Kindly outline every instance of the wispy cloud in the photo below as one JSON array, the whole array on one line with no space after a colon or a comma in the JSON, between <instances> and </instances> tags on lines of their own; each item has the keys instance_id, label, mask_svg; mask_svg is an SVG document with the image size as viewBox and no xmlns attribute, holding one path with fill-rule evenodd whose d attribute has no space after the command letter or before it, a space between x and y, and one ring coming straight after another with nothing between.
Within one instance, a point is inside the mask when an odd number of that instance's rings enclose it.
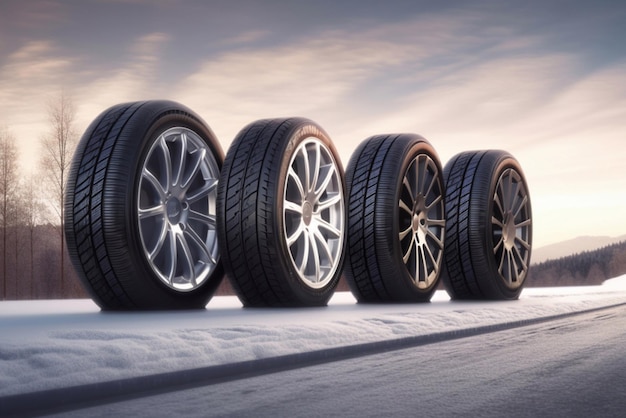
<instances>
[{"instance_id":1,"label":"wispy cloud","mask_svg":"<svg viewBox=\"0 0 626 418\"><path fill-rule=\"evenodd\" d=\"M66 55L58 45L51 41L44 40L28 42L8 57L0 70L0 121L11 128L19 139L20 151L24 164L28 167L33 167L37 161L39 137L47 130L46 102L50 97L63 91L73 97L76 102L78 114L77 121L80 129L85 128L90 121L105 108L122 101L161 97L167 93L158 89L157 70L161 61L161 49L168 40L168 35L161 33L151 33L131 42L128 48L133 58L118 68L112 69L93 67L87 64L84 57Z\"/></svg>"}]
</instances>

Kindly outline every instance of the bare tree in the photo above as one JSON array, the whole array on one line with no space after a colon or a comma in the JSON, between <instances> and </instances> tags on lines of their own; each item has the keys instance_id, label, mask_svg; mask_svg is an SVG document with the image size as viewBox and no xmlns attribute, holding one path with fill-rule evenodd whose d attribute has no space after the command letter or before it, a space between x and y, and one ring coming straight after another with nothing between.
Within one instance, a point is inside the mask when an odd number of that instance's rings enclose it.
<instances>
[{"instance_id":1,"label":"bare tree","mask_svg":"<svg viewBox=\"0 0 626 418\"><path fill-rule=\"evenodd\" d=\"M4 127L0 131L0 226L2 229L2 234L3 250L2 254L3 268L2 272L3 284L3 299L7 299L7 285L8 281L7 272L7 245L8 229L11 225L10 221L13 215L11 206L17 193L19 179L17 161L18 154L13 135Z\"/></svg>"},{"instance_id":2,"label":"bare tree","mask_svg":"<svg viewBox=\"0 0 626 418\"><path fill-rule=\"evenodd\" d=\"M39 180L39 176L31 175L26 181L23 194L24 201L23 210L24 224L27 230L27 238L29 253L29 280L30 286L29 291L31 299L35 297L35 244L34 235L36 227L43 219L44 204L41 200L41 189Z\"/></svg>"},{"instance_id":3,"label":"bare tree","mask_svg":"<svg viewBox=\"0 0 626 418\"><path fill-rule=\"evenodd\" d=\"M51 204L58 218L60 227L60 248L61 260L60 267L61 293L64 289L65 265L64 214L63 198L65 193L65 185L71 160L78 138L74 127L75 107L70 97L62 93L59 97L49 102L48 111L50 130L41 140L43 151L41 165L45 179L50 182Z\"/></svg>"}]
</instances>

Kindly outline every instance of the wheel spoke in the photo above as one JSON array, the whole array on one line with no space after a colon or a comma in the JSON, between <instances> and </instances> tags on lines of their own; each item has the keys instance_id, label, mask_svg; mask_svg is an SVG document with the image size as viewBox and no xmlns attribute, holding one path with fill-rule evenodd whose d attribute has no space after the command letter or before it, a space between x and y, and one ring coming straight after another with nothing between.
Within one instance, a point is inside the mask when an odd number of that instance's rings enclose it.
<instances>
[{"instance_id":1,"label":"wheel spoke","mask_svg":"<svg viewBox=\"0 0 626 418\"><path fill-rule=\"evenodd\" d=\"M428 263L426 257L425 250L426 246L422 245L416 248L420 249L419 250L418 255L419 253L420 264L422 268L422 270L420 270L424 273L423 277L421 274L416 276L417 281L421 282L425 282L427 280L428 274Z\"/></svg>"},{"instance_id":2,"label":"wheel spoke","mask_svg":"<svg viewBox=\"0 0 626 418\"><path fill-rule=\"evenodd\" d=\"M410 215L412 216L413 212L411 208L402 200L399 200L399 207Z\"/></svg>"},{"instance_id":3,"label":"wheel spoke","mask_svg":"<svg viewBox=\"0 0 626 418\"><path fill-rule=\"evenodd\" d=\"M138 212L139 219L142 220L149 218L158 216L162 217L165 216L165 209L163 204L159 204L148 208L140 208Z\"/></svg>"},{"instance_id":4,"label":"wheel spoke","mask_svg":"<svg viewBox=\"0 0 626 418\"><path fill-rule=\"evenodd\" d=\"M498 271L504 276L503 271L505 259L507 255L507 251L505 250L504 250L501 252L499 265L498 267Z\"/></svg>"},{"instance_id":5,"label":"wheel spoke","mask_svg":"<svg viewBox=\"0 0 626 418\"><path fill-rule=\"evenodd\" d=\"M328 193L328 199L322 202L320 201L318 204L318 210L316 211L316 215L327 209L338 204L342 203L342 201L343 197L341 193Z\"/></svg>"},{"instance_id":6,"label":"wheel spoke","mask_svg":"<svg viewBox=\"0 0 626 418\"><path fill-rule=\"evenodd\" d=\"M157 255L159 254L167 240L170 232L168 223L164 221L162 224L161 228L155 247L150 251L148 256L150 260L154 260Z\"/></svg>"},{"instance_id":7,"label":"wheel spoke","mask_svg":"<svg viewBox=\"0 0 626 418\"><path fill-rule=\"evenodd\" d=\"M341 237L341 231L338 229L333 225L321 218L317 218L315 222L317 223L318 228L322 228L327 231L327 233L331 235L331 237L336 239Z\"/></svg>"},{"instance_id":8,"label":"wheel spoke","mask_svg":"<svg viewBox=\"0 0 626 418\"><path fill-rule=\"evenodd\" d=\"M168 281L170 285L173 285L177 267L178 257L177 241L175 231L170 230L168 234L170 252L168 260L169 262L169 268L166 272Z\"/></svg>"},{"instance_id":9,"label":"wheel spoke","mask_svg":"<svg viewBox=\"0 0 626 418\"><path fill-rule=\"evenodd\" d=\"M163 173L165 177L165 187L168 188L172 185L172 162L169 147L168 147L164 136L161 136L160 141L160 149L162 153L164 166L162 167Z\"/></svg>"},{"instance_id":10,"label":"wheel spoke","mask_svg":"<svg viewBox=\"0 0 626 418\"><path fill-rule=\"evenodd\" d=\"M429 246L425 246L425 251L426 253L429 257L433 266L433 270L436 274L439 270L439 264L436 258L431 250Z\"/></svg>"},{"instance_id":11,"label":"wheel spoke","mask_svg":"<svg viewBox=\"0 0 626 418\"><path fill-rule=\"evenodd\" d=\"M521 239L523 238L516 237L516 242L520 243L526 250L530 250L531 248L531 244L526 241L527 240Z\"/></svg>"},{"instance_id":12,"label":"wheel spoke","mask_svg":"<svg viewBox=\"0 0 626 418\"><path fill-rule=\"evenodd\" d=\"M185 264L182 275L182 278L190 282L194 287L197 285L196 280L195 262L191 250L187 241L184 234L178 234L178 240L180 243L183 257ZM187 278L185 275L185 270L188 272L189 276Z\"/></svg>"},{"instance_id":13,"label":"wheel spoke","mask_svg":"<svg viewBox=\"0 0 626 418\"><path fill-rule=\"evenodd\" d=\"M518 248L514 246L513 248L512 246L512 252L516 260L519 260L519 264L521 265L522 272L528 270L528 267Z\"/></svg>"},{"instance_id":14,"label":"wheel spoke","mask_svg":"<svg viewBox=\"0 0 626 418\"><path fill-rule=\"evenodd\" d=\"M434 219L428 218L427 223L428 226L431 227L445 227L445 220L443 219ZM441 236L443 236L443 233L441 233Z\"/></svg>"},{"instance_id":15,"label":"wheel spoke","mask_svg":"<svg viewBox=\"0 0 626 418\"><path fill-rule=\"evenodd\" d=\"M193 179L197 176L200 171L205 159L207 152L205 149L195 150L191 155L195 156L193 167L189 170L189 174L181 181L181 189L186 190L191 184Z\"/></svg>"},{"instance_id":16,"label":"wheel spoke","mask_svg":"<svg viewBox=\"0 0 626 418\"><path fill-rule=\"evenodd\" d=\"M161 201L163 201L166 199L167 191L156 177L151 171L146 168L142 172L142 179L147 180L149 184L153 186L153 187L157 192Z\"/></svg>"},{"instance_id":17,"label":"wheel spoke","mask_svg":"<svg viewBox=\"0 0 626 418\"><path fill-rule=\"evenodd\" d=\"M311 171L310 162L309 160L307 151L306 147L302 147L300 150L302 156L304 167L304 178L305 194L308 194L311 190L312 186L311 185L311 175L310 177Z\"/></svg>"},{"instance_id":18,"label":"wheel spoke","mask_svg":"<svg viewBox=\"0 0 626 418\"><path fill-rule=\"evenodd\" d=\"M509 279L510 283L518 281L519 277L518 273L519 271L516 260L512 251L508 251L509 256L509 268L510 274Z\"/></svg>"},{"instance_id":19,"label":"wheel spoke","mask_svg":"<svg viewBox=\"0 0 626 418\"><path fill-rule=\"evenodd\" d=\"M409 194L411 200L414 201L415 201L415 196L413 192L412 188L408 180L407 176L406 175L403 179L403 184L405 188Z\"/></svg>"},{"instance_id":20,"label":"wheel spoke","mask_svg":"<svg viewBox=\"0 0 626 418\"><path fill-rule=\"evenodd\" d=\"M412 232L412 227L410 224L409 227L406 229L400 232L399 235L400 241L403 241L406 236L410 233Z\"/></svg>"},{"instance_id":21,"label":"wheel spoke","mask_svg":"<svg viewBox=\"0 0 626 418\"><path fill-rule=\"evenodd\" d=\"M312 178L310 179L310 183L308 189L309 192L313 192L314 195L316 195L317 183L321 168L321 163L320 144L315 142L314 147L314 158L315 158L313 167Z\"/></svg>"},{"instance_id":22,"label":"wheel spoke","mask_svg":"<svg viewBox=\"0 0 626 418\"><path fill-rule=\"evenodd\" d=\"M284 205L284 210L289 212L293 212L302 215L302 207L301 205L291 201L287 200L285 200Z\"/></svg>"},{"instance_id":23,"label":"wheel spoke","mask_svg":"<svg viewBox=\"0 0 626 418\"><path fill-rule=\"evenodd\" d=\"M495 225L502 229L504 228L504 225L502 221L493 216L492 217L492 221L491 219L492 225Z\"/></svg>"},{"instance_id":24,"label":"wheel spoke","mask_svg":"<svg viewBox=\"0 0 626 418\"><path fill-rule=\"evenodd\" d=\"M517 218L522 210L523 209L525 208L528 201L528 196L523 196L523 198L519 204L517 208L512 211L513 213L514 218Z\"/></svg>"},{"instance_id":25,"label":"wheel spoke","mask_svg":"<svg viewBox=\"0 0 626 418\"><path fill-rule=\"evenodd\" d=\"M436 168L433 168L433 172L431 176L431 180L427 189L423 194L426 197L430 195L431 194L434 187L437 183L438 177L438 172ZM441 200L442 198L441 194L436 197L437 200ZM425 166L425 170L429 169Z\"/></svg>"},{"instance_id":26,"label":"wheel spoke","mask_svg":"<svg viewBox=\"0 0 626 418\"><path fill-rule=\"evenodd\" d=\"M315 196L319 199L320 196L325 192L335 175L335 168L332 164L328 164L320 167L320 171L324 171L322 179L320 186L314 191Z\"/></svg>"},{"instance_id":27,"label":"wheel spoke","mask_svg":"<svg viewBox=\"0 0 626 418\"><path fill-rule=\"evenodd\" d=\"M494 254L497 254L501 247L504 243L504 239L501 235L500 237L495 245L493 250Z\"/></svg>"},{"instance_id":28,"label":"wheel spoke","mask_svg":"<svg viewBox=\"0 0 626 418\"><path fill-rule=\"evenodd\" d=\"M290 247L296 242L298 241L298 240L305 231L304 223L300 223L297 228L291 235L286 238L287 246Z\"/></svg>"},{"instance_id":29,"label":"wheel spoke","mask_svg":"<svg viewBox=\"0 0 626 418\"><path fill-rule=\"evenodd\" d=\"M316 283L320 281L321 274L320 259L320 255L318 251L318 246L317 246L315 237L313 233L308 233L307 236L308 240L310 240L310 247L312 251L314 266L314 282Z\"/></svg>"},{"instance_id":30,"label":"wheel spoke","mask_svg":"<svg viewBox=\"0 0 626 418\"><path fill-rule=\"evenodd\" d=\"M185 170L187 154L187 137L185 133L181 133L177 139L175 143L180 144L180 149L177 161L171 163L176 164L175 168L173 165L172 169L175 169L175 177L172 184L175 185L182 185L182 178Z\"/></svg>"},{"instance_id":31,"label":"wheel spoke","mask_svg":"<svg viewBox=\"0 0 626 418\"><path fill-rule=\"evenodd\" d=\"M431 203L426 205L426 210L431 211L429 210L435 206L435 205L439 205L443 200L443 196L442 195L438 195ZM427 196L426 194L425 196Z\"/></svg>"},{"instance_id":32,"label":"wheel spoke","mask_svg":"<svg viewBox=\"0 0 626 418\"><path fill-rule=\"evenodd\" d=\"M443 248L443 242L441 238L435 234L429 229L427 229L426 232L427 236L431 238L434 241L438 248Z\"/></svg>"},{"instance_id":33,"label":"wheel spoke","mask_svg":"<svg viewBox=\"0 0 626 418\"><path fill-rule=\"evenodd\" d=\"M318 229L313 232L315 238L317 250L318 255L325 255L327 261L326 265L331 266L334 262L333 255L331 250L324 236L320 232Z\"/></svg>"},{"instance_id":34,"label":"wheel spoke","mask_svg":"<svg viewBox=\"0 0 626 418\"><path fill-rule=\"evenodd\" d=\"M204 185L191 193L187 194L186 198L188 203L194 203L204 198L208 197L215 192L217 187L218 181L217 179L211 179L206 181Z\"/></svg>"},{"instance_id":35,"label":"wheel spoke","mask_svg":"<svg viewBox=\"0 0 626 418\"><path fill-rule=\"evenodd\" d=\"M414 235L411 238L410 242L409 247L403 256L403 261L405 265L408 261L413 250L415 243L415 241L416 239Z\"/></svg>"},{"instance_id":36,"label":"wheel spoke","mask_svg":"<svg viewBox=\"0 0 626 418\"><path fill-rule=\"evenodd\" d=\"M303 228L302 232L304 235L303 244L304 248L300 253L300 263L298 266L299 274L304 275L308 264L310 248L310 243L309 236Z\"/></svg>"},{"instance_id":37,"label":"wheel spoke","mask_svg":"<svg viewBox=\"0 0 626 418\"><path fill-rule=\"evenodd\" d=\"M215 231L216 227L216 220L215 215L202 213L190 209L189 214L189 220L193 220L198 222L206 226Z\"/></svg>"},{"instance_id":38,"label":"wheel spoke","mask_svg":"<svg viewBox=\"0 0 626 418\"><path fill-rule=\"evenodd\" d=\"M210 262L211 264L216 265L218 261L209 250L207 247L207 245L198 234L192 227L187 227L184 232L184 236L188 236L191 241L202 255L204 256L204 261Z\"/></svg>"},{"instance_id":39,"label":"wheel spoke","mask_svg":"<svg viewBox=\"0 0 626 418\"><path fill-rule=\"evenodd\" d=\"M295 184L297 189L299 192L299 196L301 200L304 200L305 196L305 192L303 184L301 179L291 166L288 171L288 176L292 179Z\"/></svg>"}]
</instances>

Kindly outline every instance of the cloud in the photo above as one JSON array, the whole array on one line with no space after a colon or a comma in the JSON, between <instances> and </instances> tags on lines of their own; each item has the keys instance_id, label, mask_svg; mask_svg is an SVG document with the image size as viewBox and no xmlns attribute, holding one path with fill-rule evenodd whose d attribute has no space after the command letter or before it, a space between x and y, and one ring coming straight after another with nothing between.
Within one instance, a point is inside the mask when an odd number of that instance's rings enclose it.
<instances>
[{"instance_id":1,"label":"cloud","mask_svg":"<svg viewBox=\"0 0 626 418\"><path fill-rule=\"evenodd\" d=\"M158 86L157 72L161 59L160 55L162 47L169 39L165 33L150 33L131 42L128 49L132 58L122 66L112 69L95 66L91 67L84 57L68 55L54 41L36 40L27 42L8 57L0 70L0 122L10 127L17 137L23 164L30 169L35 168L38 158L38 145L41 135L47 131L46 101L63 91L75 100L77 107L77 128L81 130L104 109L119 102L157 97L165 93L152 86Z\"/></svg>"},{"instance_id":2,"label":"cloud","mask_svg":"<svg viewBox=\"0 0 626 418\"><path fill-rule=\"evenodd\" d=\"M344 26L307 32L307 38L294 33L280 37L270 29L255 29L216 41L219 51L208 47L202 55L178 61L170 46L177 38L165 29L131 38L115 68L99 66L92 56L66 53L54 41L34 40L23 44L5 59L0 71L0 119L21 138L39 139L35 131L45 128L45 107L40 97L66 88L74 95L79 111L78 120L82 129L104 109L119 102L163 97L180 101L204 117L227 148L238 131L249 122L265 117L306 116L320 123L334 139L345 165L360 140L374 134L400 131L421 133L434 144L444 163L458 151L482 148L504 148L514 153L526 171L535 205L540 240L551 241L552 222L563 218L564 230L575 224L575 215L566 214L551 196L566 196L558 202L575 202L581 191L611 218L618 218L618 207L626 208L624 201L607 197L626 188L626 175L621 174L623 140L626 128L626 61L613 60L611 64L592 62L583 52L545 42L555 34L532 30L494 13L475 8L417 14L392 22L370 19L353 20ZM626 229L626 219L598 233L609 234Z\"/></svg>"},{"instance_id":3,"label":"cloud","mask_svg":"<svg viewBox=\"0 0 626 418\"><path fill-rule=\"evenodd\" d=\"M66 74L76 64L72 58L57 55L57 49L52 41L29 41L9 56L4 65L0 69L0 114L1 122L11 127L18 137L20 146L20 152L24 157L32 156L36 153L31 144L37 143L41 133L40 128L46 121L46 105L45 98L50 92L55 90L60 91L67 81Z\"/></svg>"},{"instance_id":4,"label":"cloud","mask_svg":"<svg viewBox=\"0 0 626 418\"><path fill-rule=\"evenodd\" d=\"M302 115L317 118L342 131L349 130L353 132L363 123L373 118L378 119L390 110L399 107L411 88L421 89L435 78L440 71L452 71L449 55L461 50L476 48L480 42L475 38L465 39L454 34L464 30L468 23L464 20L434 18L429 16L396 25L389 24L366 26L360 30L329 30L312 39L296 39L263 48L239 49L206 59L195 72L185 77L172 93L175 98L188 104L210 118L218 133L224 133L224 142L228 143L237 131L250 121L263 117Z\"/></svg>"},{"instance_id":5,"label":"cloud","mask_svg":"<svg viewBox=\"0 0 626 418\"><path fill-rule=\"evenodd\" d=\"M151 98L158 98L166 93L158 79L158 70L163 60L162 51L170 39L168 34L160 32L154 32L140 37L130 42L128 48L130 59L118 68L104 69L97 68L93 70L91 79L76 89L76 99L80 107L80 116L83 120L95 118L101 111L115 104L127 101L141 100Z\"/></svg>"}]
</instances>

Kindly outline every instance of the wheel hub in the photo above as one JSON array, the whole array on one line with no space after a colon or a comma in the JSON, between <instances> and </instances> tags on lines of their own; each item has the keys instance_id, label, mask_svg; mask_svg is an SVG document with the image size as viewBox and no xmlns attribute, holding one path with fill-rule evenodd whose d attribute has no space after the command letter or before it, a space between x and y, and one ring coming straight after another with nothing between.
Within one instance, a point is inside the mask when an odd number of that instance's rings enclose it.
<instances>
[{"instance_id":1,"label":"wheel hub","mask_svg":"<svg viewBox=\"0 0 626 418\"><path fill-rule=\"evenodd\" d=\"M166 204L166 208L168 219L171 224L177 224L181 222L184 210L184 206L179 199L175 197L171 197Z\"/></svg>"},{"instance_id":2,"label":"wheel hub","mask_svg":"<svg viewBox=\"0 0 626 418\"><path fill-rule=\"evenodd\" d=\"M307 200L305 200L302 207L302 211L303 221L306 226L309 226L311 222L313 214L313 205Z\"/></svg>"},{"instance_id":3,"label":"wheel hub","mask_svg":"<svg viewBox=\"0 0 626 418\"><path fill-rule=\"evenodd\" d=\"M418 234L418 238L420 234L427 225L427 215L425 201L424 197L420 194L416 199L413 210L412 223L412 229L414 234Z\"/></svg>"},{"instance_id":4,"label":"wheel hub","mask_svg":"<svg viewBox=\"0 0 626 418\"><path fill-rule=\"evenodd\" d=\"M503 232L503 237L504 245L507 250L511 250L515 245L516 231L516 227L515 223L514 218L511 212L508 212L505 216L504 223Z\"/></svg>"}]
</instances>

